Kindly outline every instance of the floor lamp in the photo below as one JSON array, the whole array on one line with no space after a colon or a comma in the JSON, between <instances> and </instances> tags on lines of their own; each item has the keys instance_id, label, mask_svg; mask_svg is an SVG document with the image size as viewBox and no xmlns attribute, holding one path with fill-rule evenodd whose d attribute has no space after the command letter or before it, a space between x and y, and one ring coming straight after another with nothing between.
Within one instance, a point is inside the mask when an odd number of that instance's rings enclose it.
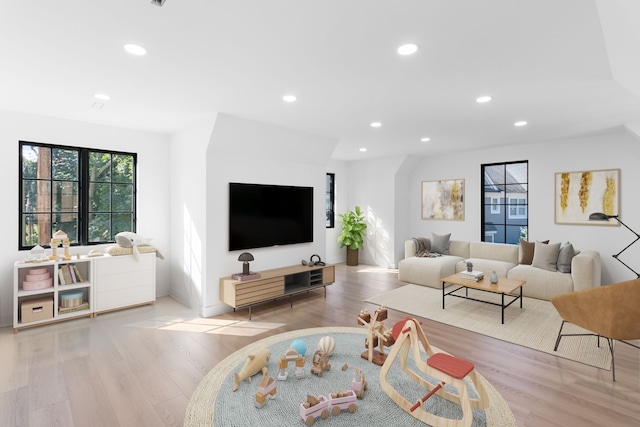
<instances>
[{"instance_id":1,"label":"floor lamp","mask_svg":"<svg viewBox=\"0 0 640 427\"><path fill-rule=\"evenodd\" d=\"M609 219L614 218L622 225L634 234L637 238L615 255L611 255L616 259L635 274L636 274L637 278L640 278L640 274L632 268L619 258L620 253L621 254L639 240L640 240L640 235L625 224L619 219L618 215L606 215L608 214L597 212L599 213L593 213L589 216L589 220L604 221Z\"/></svg>"}]
</instances>

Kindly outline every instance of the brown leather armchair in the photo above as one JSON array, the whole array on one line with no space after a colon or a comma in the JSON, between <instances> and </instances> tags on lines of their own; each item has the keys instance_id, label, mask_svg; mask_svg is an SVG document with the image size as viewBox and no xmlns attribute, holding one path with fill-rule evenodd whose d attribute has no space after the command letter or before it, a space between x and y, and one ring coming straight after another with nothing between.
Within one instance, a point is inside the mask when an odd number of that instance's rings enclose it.
<instances>
[{"instance_id":1,"label":"brown leather armchair","mask_svg":"<svg viewBox=\"0 0 640 427\"><path fill-rule=\"evenodd\" d=\"M637 345L624 341L640 339L640 278L632 280L563 294L551 298L551 302L563 319L555 346L554 351L558 349L562 336L573 336L596 335L600 346L600 337L607 339L612 359L612 371L613 381L615 381L614 339L639 349ZM565 322L569 322L592 332L591 334L561 334Z\"/></svg>"}]
</instances>

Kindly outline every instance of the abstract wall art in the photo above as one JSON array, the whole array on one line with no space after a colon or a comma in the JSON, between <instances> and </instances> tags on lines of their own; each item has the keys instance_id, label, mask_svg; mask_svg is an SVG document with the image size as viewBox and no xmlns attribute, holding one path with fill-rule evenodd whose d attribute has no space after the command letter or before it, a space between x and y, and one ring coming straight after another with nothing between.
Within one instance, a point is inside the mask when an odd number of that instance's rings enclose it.
<instances>
[{"instance_id":1,"label":"abstract wall art","mask_svg":"<svg viewBox=\"0 0 640 427\"><path fill-rule=\"evenodd\" d=\"M465 207L464 204L464 179L448 179L450 180L422 181L422 219L427 220L464 220Z\"/></svg>"},{"instance_id":2,"label":"abstract wall art","mask_svg":"<svg viewBox=\"0 0 640 427\"><path fill-rule=\"evenodd\" d=\"M614 221L607 222L597 221L599 222L589 221L589 215L595 212L600 212L610 215L619 215L620 191L620 169L565 172L555 173L555 223L562 224L607 225L619 225Z\"/></svg>"}]
</instances>

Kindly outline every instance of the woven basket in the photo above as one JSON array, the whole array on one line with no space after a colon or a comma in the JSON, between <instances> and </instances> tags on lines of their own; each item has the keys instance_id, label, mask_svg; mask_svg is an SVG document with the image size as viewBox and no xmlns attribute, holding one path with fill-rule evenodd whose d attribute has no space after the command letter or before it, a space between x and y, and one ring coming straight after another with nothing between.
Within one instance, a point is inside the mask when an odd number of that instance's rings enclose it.
<instances>
[{"instance_id":1,"label":"woven basket","mask_svg":"<svg viewBox=\"0 0 640 427\"><path fill-rule=\"evenodd\" d=\"M353 250L347 247L347 255L346 264L349 266L358 266L358 249Z\"/></svg>"}]
</instances>

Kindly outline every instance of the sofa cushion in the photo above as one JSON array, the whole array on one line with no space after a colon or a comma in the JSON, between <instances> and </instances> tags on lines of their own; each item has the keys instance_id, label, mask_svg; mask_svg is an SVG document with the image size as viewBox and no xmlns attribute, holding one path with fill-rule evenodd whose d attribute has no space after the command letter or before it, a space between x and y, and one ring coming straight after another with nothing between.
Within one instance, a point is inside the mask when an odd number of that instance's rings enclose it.
<instances>
[{"instance_id":1,"label":"sofa cushion","mask_svg":"<svg viewBox=\"0 0 640 427\"><path fill-rule=\"evenodd\" d=\"M511 244L480 242L470 242L469 258L476 258L506 262L514 265L518 263L518 246Z\"/></svg>"},{"instance_id":2,"label":"sofa cushion","mask_svg":"<svg viewBox=\"0 0 640 427\"><path fill-rule=\"evenodd\" d=\"M558 254L557 263L557 271L564 273L571 273L571 266L572 260L575 255L574 249L571 243L567 242L566 244L561 247Z\"/></svg>"},{"instance_id":3,"label":"sofa cushion","mask_svg":"<svg viewBox=\"0 0 640 427\"><path fill-rule=\"evenodd\" d=\"M531 283L528 287L526 282L522 288L524 296L540 299L548 300L553 296L568 292L572 292L574 288L573 280L571 274L562 273L555 271L550 271L522 264L510 269L506 277L513 279L524 280Z\"/></svg>"},{"instance_id":4,"label":"sofa cushion","mask_svg":"<svg viewBox=\"0 0 640 427\"><path fill-rule=\"evenodd\" d=\"M558 254L560 247L560 243L552 244L545 244L536 240L535 245L535 249L532 263L531 266L554 272L557 271L557 264Z\"/></svg>"},{"instance_id":5,"label":"sofa cushion","mask_svg":"<svg viewBox=\"0 0 640 427\"><path fill-rule=\"evenodd\" d=\"M451 233L444 235L439 235L432 232L431 245L431 252L438 253L442 255L449 255L449 242Z\"/></svg>"},{"instance_id":6,"label":"sofa cushion","mask_svg":"<svg viewBox=\"0 0 640 427\"><path fill-rule=\"evenodd\" d=\"M411 257L400 261L398 265L398 278L400 281L438 288L442 287L442 278L452 275L456 273L456 264L464 260L462 257L444 255L432 258L418 257Z\"/></svg>"},{"instance_id":7,"label":"sofa cushion","mask_svg":"<svg viewBox=\"0 0 640 427\"><path fill-rule=\"evenodd\" d=\"M521 239L519 240L520 252L520 257L519 264L531 265L533 260L535 249L535 242L529 242ZM549 239L541 242L548 245Z\"/></svg>"}]
</instances>

